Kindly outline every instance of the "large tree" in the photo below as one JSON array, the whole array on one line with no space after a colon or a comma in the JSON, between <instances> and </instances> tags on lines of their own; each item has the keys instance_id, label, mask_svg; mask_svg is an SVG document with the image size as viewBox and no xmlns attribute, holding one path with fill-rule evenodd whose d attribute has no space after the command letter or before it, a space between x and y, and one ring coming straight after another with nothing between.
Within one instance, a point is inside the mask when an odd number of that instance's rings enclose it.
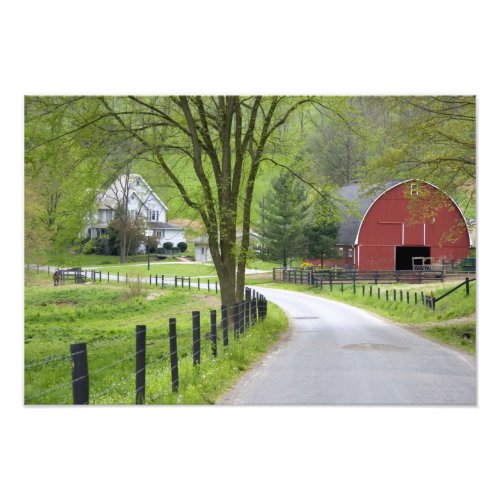
<instances>
[{"instance_id":1,"label":"large tree","mask_svg":"<svg viewBox=\"0 0 500 500\"><path fill-rule=\"evenodd\" d=\"M283 128L290 120L294 112L307 103L314 102L311 98L272 96L267 97L213 96L143 97L139 96L104 97L53 98L52 108L64 110L67 127L63 133L56 134L47 141L63 140L69 137L81 137L98 156L106 157L106 145L127 144L128 162L133 158L159 166L179 192L187 206L199 215L206 229L210 249L220 282L222 301L229 306L242 297L245 279L245 267L249 246L250 215L256 178L263 163L272 159L269 151L286 138ZM238 223L242 229L241 244L236 242L236 231Z\"/></svg>"}]
</instances>

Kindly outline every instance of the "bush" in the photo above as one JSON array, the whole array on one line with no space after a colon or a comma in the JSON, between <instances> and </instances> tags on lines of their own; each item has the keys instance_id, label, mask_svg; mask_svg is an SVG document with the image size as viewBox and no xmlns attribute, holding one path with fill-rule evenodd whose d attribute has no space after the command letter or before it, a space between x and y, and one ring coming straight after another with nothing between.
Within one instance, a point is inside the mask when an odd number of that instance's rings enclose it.
<instances>
[{"instance_id":1,"label":"bush","mask_svg":"<svg viewBox=\"0 0 500 500\"><path fill-rule=\"evenodd\" d=\"M163 244L163 248L167 250L171 250L173 247L174 246L172 242L168 241L170 242L166 242Z\"/></svg>"},{"instance_id":2,"label":"bush","mask_svg":"<svg viewBox=\"0 0 500 500\"><path fill-rule=\"evenodd\" d=\"M85 243L82 248L81 253L85 255L95 254L98 246L98 242L95 240L90 239L90 240Z\"/></svg>"},{"instance_id":3,"label":"bush","mask_svg":"<svg viewBox=\"0 0 500 500\"><path fill-rule=\"evenodd\" d=\"M182 252L186 251L187 247L187 244L184 242L180 242L177 244L177 248Z\"/></svg>"}]
</instances>

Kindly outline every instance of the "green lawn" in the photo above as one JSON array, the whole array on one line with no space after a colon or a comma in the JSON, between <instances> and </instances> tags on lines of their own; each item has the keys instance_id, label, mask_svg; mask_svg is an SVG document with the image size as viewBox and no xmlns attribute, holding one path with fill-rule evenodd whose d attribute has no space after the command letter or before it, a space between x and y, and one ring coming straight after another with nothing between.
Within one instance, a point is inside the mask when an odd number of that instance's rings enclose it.
<instances>
[{"instance_id":1,"label":"green lawn","mask_svg":"<svg viewBox=\"0 0 500 500\"><path fill-rule=\"evenodd\" d=\"M109 272L116 275L119 271L121 277L127 275L133 277L139 276L144 277L151 275L165 276L171 278L175 276L189 276L193 277L202 276L217 277L214 265L210 264L193 263L195 264L151 260L150 265L150 270L147 269L147 263L120 265L120 264L105 266L98 266L88 267L88 269L100 270L103 274Z\"/></svg>"},{"instance_id":2,"label":"green lawn","mask_svg":"<svg viewBox=\"0 0 500 500\"><path fill-rule=\"evenodd\" d=\"M476 348L476 325L475 320L467 323L452 325L454 324L441 326L437 325L425 329L422 333L428 337L451 346L457 347L471 353L475 352Z\"/></svg>"},{"instance_id":3,"label":"green lawn","mask_svg":"<svg viewBox=\"0 0 500 500\"><path fill-rule=\"evenodd\" d=\"M201 335L209 331L209 311L216 308L220 322L219 298L213 294L174 288L154 289L139 285L105 284L67 285L54 287L46 273L27 272L25 280L25 404L71 404L72 398L69 346L73 343L84 342L88 343L88 354L91 404L133 404L135 400L135 325L145 324L147 328L147 379L146 403L168 404L173 403L212 404L256 358L266 351L269 347L287 327L286 317L282 312L270 304L268 318L246 333L243 339L235 341L230 333L230 345L225 353L219 341L219 357L212 359L210 342L203 340L201 367L192 368L192 343L191 312L198 309L201 313ZM180 392L172 395L169 364L168 317L177 317Z\"/></svg>"}]
</instances>

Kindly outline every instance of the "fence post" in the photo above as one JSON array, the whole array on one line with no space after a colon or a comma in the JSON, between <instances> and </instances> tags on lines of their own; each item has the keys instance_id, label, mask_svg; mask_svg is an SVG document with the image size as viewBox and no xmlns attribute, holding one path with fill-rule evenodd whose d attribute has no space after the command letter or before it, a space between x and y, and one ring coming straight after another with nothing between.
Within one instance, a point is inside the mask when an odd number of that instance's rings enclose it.
<instances>
[{"instance_id":1,"label":"fence post","mask_svg":"<svg viewBox=\"0 0 500 500\"><path fill-rule=\"evenodd\" d=\"M424 293L425 292L421 291L421 296L422 304L424 304Z\"/></svg>"},{"instance_id":2,"label":"fence post","mask_svg":"<svg viewBox=\"0 0 500 500\"><path fill-rule=\"evenodd\" d=\"M182 276L181 279L181 288L184 288L184 276Z\"/></svg>"},{"instance_id":3,"label":"fence post","mask_svg":"<svg viewBox=\"0 0 500 500\"><path fill-rule=\"evenodd\" d=\"M251 298L250 301L250 324L253 325L256 323L256 317L257 313L256 308L256 300L255 298Z\"/></svg>"},{"instance_id":4,"label":"fence post","mask_svg":"<svg viewBox=\"0 0 500 500\"><path fill-rule=\"evenodd\" d=\"M109 284L110 275L108 270L107 275L107 281Z\"/></svg>"},{"instance_id":5,"label":"fence post","mask_svg":"<svg viewBox=\"0 0 500 500\"><path fill-rule=\"evenodd\" d=\"M200 342L201 344L200 335L200 311L192 311L192 321L193 343L193 366L199 365L201 361Z\"/></svg>"},{"instance_id":6,"label":"fence post","mask_svg":"<svg viewBox=\"0 0 500 500\"><path fill-rule=\"evenodd\" d=\"M393 289L393 300L396 301L396 291L397 290Z\"/></svg>"},{"instance_id":7,"label":"fence post","mask_svg":"<svg viewBox=\"0 0 500 500\"><path fill-rule=\"evenodd\" d=\"M73 404L89 404L89 380L88 373L87 350L87 344L85 343L70 344L72 374Z\"/></svg>"},{"instance_id":8,"label":"fence post","mask_svg":"<svg viewBox=\"0 0 500 500\"><path fill-rule=\"evenodd\" d=\"M469 279L467 276L465 279L465 284L466 294L468 297L470 290L470 286Z\"/></svg>"},{"instance_id":9,"label":"fence post","mask_svg":"<svg viewBox=\"0 0 500 500\"><path fill-rule=\"evenodd\" d=\"M372 285L370 285L369 292L369 296L372 297Z\"/></svg>"},{"instance_id":10,"label":"fence post","mask_svg":"<svg viewBox=\"0 0 500 500\"><path fill-rule=\"evenodd\" d=\"M208 293L210 290L210 279L207 279Z\"/></svg>"},{"instance_id":11,"label":"fence post","mask_svg":"<svg viewBox=\"0 0 500 500\"><path fill-rule=\"evenodd\" d=\"M188 288L190 291L191 287L191 278L189 275L188 280Z\"/></svg>"},{"instance_id":12,"label":"fence post","mask_svg":"<svg viewBox=\"0 0 500 500\"><path fill-rule=\"evenodd\" d=\"M418 302L417 293L417 292L414 293L415 297L414 296L415 300L415 304L416 306Z\"/></svg>"},{"instance_id":13,"label":"fence post","mask_svg":"<svg viewBox=\"0 0 500 500\"><path fill-rule=\"evenodd\" d=\"M223 305L221 307L221 322L222 328L223 342L223 346L226 347L228 346L228 325L227 310L227 306Z\"/></svg>"},{"instance_id":14,"label":"fence post","mask_svg":"<svg viewBox=\"0 0 500 500\"><path fill-rule=\"evenodd\" d=\"M200 278L197 278L197 285L199 291L200 289Z\"/></svg>"},{"instance_id":15,"label":"fence post","mask_svg":"<svg viewBox=\"0 0 500 500\"><path fill-rule=\"evenodd\" d=\"M176 275L174 278L174 285L177 289L177 281L178 277Z\"/></svg>"},{"instance_id":16,"label":"fence post","mask_svg":"<svg viewBox=\"0 0 500 500\"><path fill-rule=\"evenodd\" d=\"M245 290L245 299L244 297L245 305L245 329L247 329L250 322L250 310L251 292L250 288L246 287Z\"/></svg>"},{"instance_id":17,"label":"fence post","mask_svg":"<svg viewBox=\"0 0 500 500\"><path fill-rule=\"evenodd\" d=\"M218 283L216 280L215 285L215 293L218 294Z\"/></svg>"},{"instance_id":18,"label":"fence post","mask_svg":"<svg viewBox=\"0 0 500 500\"><path fill-rule=\"evenodd\" d=\"M378 299L380 299L380 289L378 286Z\"/></svg>"},{"instance_id":19,"label":"fence post","mask_svg":"<svg viewBox=\"0 0 500 500\"><path fill-rule=\"evenodd\" d=\"M274 267L273 269L273 278L272 278L274 283L275 279L276 281L275 275L275 271L276 271Z\"/></svg>"},{"instance_id":20,"label":"fence post","mask_svg":"<svg viewBox=\"0 0 500 500\"><path fill-rule=\"evenodd\" d=\"M388 302L389 298L389 292L387 288L386 290L386 299Z\"/></svg>"},{"instance_id":21,"label":"fence post","mask_svg":"<svg viewBox=\"0 0 500 500\"><path fill-rule=\"evenodd\" d=\"M343 294L344 291L343 282L341 282L341 291Z\"/></svg>"},{"instance_id":22,"label":"fence post","mask_svg":"<svg viewBox=\"0 0 500 500\"><path fill-rule=\"evenodd\" d=\"M210 337L212 345L212 353L213 357L217 357L217 321L216 317L217 311L215 310L211 310L210 313L210 320L211 324Z\"/></svg>"},{"instance_id":23,"label":"fence post","mask_svg":"<svg viewBox=\"0 0 500 500\"><path fill-rule=\"evenodd\" d=\"M137 325L136 328L136 404L144 404L145 400L145 387L146 379L145 381L146 361L146 325Z\"/></svg>"},{"instance_id":24,"label":"fence post","mask_svg":"<svg viewBox=\"0 0 500 500\"><path fill-rule=\"evenodd\" d=\"M400 301L403 301L403 292L404 291L400 290Z\"/></svg>"},{"instance_id":25,"label":"fence post","mask_svg":"<svg viewBox=\"0 0 500 500\"><path fill-rule=\"evenodd\" d=\"M152 276L153 275L149 274L149 285L153 284L152 283Z\"/></svg>"},{"instance_id":26,"label":"fence post","mask_svg":"<svg viewBox=\"0 0 500 500\"><path fill-rule=\"evenodd\" d=\"M239 305L240 304L237 303L233 304L233 334L235 339L239 337Z\"/></svg>"},{"instance_id":27,"label":"fence post","mask_svg":"<svg viewBox=\"0 0 500 500\"><path fill-rule=\"evenodd\" d=\"M163 289L164 287L164 276L162 273L161 278L161 285Z\"/></svg>"},{"instance_id":28,"label":"fence post","mask_svg":"<svg viewBox=\"0 0 500 500\"><path fill-rule=\"evenodd\" d=\"M241 301L239 305L239 317L240 323L239 328L239 332L242 336L245 332L245 301Z\"/></svg>"},{"instance_id":29,"label":"fence post","mask_svg":"<svg viewBox=\"0 0 500 500\"><path fill-rule=\"evenodd\" d=\"M171 375L172 383L171 381L172 388L172 392L178 392L179 385L178 374L178 364L177 345L176 322L176 318L169 318L169 337L170 355Z\"/></svg>"},{"instance_id":30,"label":"fence post","mask_svg":"<svg viewBox=\"0 0 500 500\"><path fill-rule=\"evenodd\" d=\"M117 282L119 283L120 274L121 273L117 272Z\"/></svg>"},{"instance_id":31,"label":"fence post","mask_svg":"<svg viewBox=\"0 0 500 500\"><path fill-rule=\"evenodd\" d=\"M406 294L407 300L408 305L410 301L409 291L407 291Z\"/></svg>"}]
</instances>

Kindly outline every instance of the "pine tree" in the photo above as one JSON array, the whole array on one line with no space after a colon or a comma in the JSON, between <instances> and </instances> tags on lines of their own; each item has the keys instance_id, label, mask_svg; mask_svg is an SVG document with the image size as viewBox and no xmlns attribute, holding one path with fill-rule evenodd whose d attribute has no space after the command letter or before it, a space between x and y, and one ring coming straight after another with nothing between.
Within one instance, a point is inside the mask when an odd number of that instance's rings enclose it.
<instances>
[{"instance_id":1,"label":"pine tree","mask_svg":"<svg viewBox=\"0 0 500 500\"><path fill-rule=\"evenodd\" d=\"M266 200L264 222L261 231L263 237L266 256L272 260L280 260L285 268L289 258L294 257L302 253L304 240L303 231L308 209L307 198L303 185L290 173L286 172L272 182L272 189Z\"/></svg>"}]
</instances>

